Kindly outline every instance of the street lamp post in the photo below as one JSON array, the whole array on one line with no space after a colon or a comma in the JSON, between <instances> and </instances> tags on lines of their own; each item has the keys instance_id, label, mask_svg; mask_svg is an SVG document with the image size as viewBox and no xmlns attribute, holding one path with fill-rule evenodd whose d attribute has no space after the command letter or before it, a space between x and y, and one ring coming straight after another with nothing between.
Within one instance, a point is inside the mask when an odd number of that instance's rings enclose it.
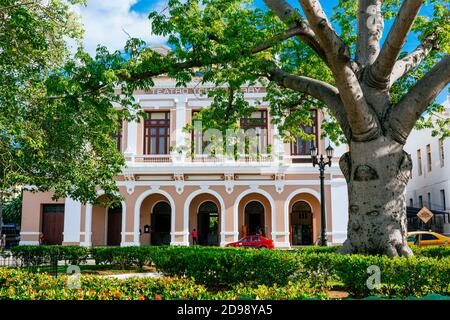
<instances>
[{"instance_id":1,"label":"street lamp post","mask_svg":"<svg viewBox=\"0 0 450 320\"><path fill-rule=\"evenodd\" d=\"M320 176L321 200L321 246L327 246L326 227L326 215L325 202L324 181L324 172L327 165L331 167L334 150L330 144L326 149L326 155L329 161L325 161L323 154L320 155L320 159L318 156L318 152L317 148L313 145L310 150L310 154L312 159L312 161L314 168L317 164L319 166Z\"/></svg>"}]
</instances>

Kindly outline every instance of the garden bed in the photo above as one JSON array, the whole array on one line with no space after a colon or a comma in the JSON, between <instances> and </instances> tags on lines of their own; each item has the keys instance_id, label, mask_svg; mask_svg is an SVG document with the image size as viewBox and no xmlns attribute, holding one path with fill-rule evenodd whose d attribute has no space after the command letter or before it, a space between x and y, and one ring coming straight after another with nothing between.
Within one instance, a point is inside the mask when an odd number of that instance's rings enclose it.
<instances>
[{"instance_id":1,"label":"garden bed","mask_svg":"<svg viewBox=\"0 0 450 320\"><path fill-rule=\"evenodd\" d=\"M193 283L200 288L206 290L209 297L219 298L226 294L233 298L248 295L257 298L261 296L268 298L271 294L282 299L315 297L336 299L373 297L394 298L422 297L432 294L444 296L450 295L450 248L414 248L417 257L392 259L382 256L342 255L335 253L336 248L311 247L292 250L250 250L230 248L202 247L138 247L75 249L68 247L58 247L46 248L29 246L17 248L11 253L26 266L43 261L55 252L67 262L78 262L82 273L92 276L139 272L158 272L172 279L195 279ZM370 288L366 285L375 271L379 272L379 282ZM87 261L95 261L95 265L85 265ZM36 252L36 257L30 258L32 252Z\"/></svg>"}]
</instances>

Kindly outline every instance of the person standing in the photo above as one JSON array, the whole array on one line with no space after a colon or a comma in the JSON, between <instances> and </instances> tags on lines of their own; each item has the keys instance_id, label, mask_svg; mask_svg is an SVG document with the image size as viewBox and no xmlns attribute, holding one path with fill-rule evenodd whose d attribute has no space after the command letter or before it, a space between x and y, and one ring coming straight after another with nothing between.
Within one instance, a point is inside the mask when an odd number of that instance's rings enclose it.
<instances>
[{"instance_id":1,"label":"person standing","mask_svg":"<svg viewBox=\"0 0 450 320\"><path fill-rule=\"evenodd\" d=\"M257 235L259 236L263 236L263 230L261 226L260 228L259 226Z\"/></svg>"},{"instance_id":2,"label":"person standing","mask_svg":"<svg viewBox=\"0 0 450 320\"><path fill-rule=\"evenodd\" d=\"M45 244L44 241L44 235L41 233L39 236L39 245L44 245Z\"/></svg>"},{"instance_id":3,"label":"person standing","mask_svg":"<svg viewBox=\"0 0 450 320\"><path fill-rule=\"evenodd\" d=\"M192 234L193 245L199 244L198 243L198 234L195 228L194 228L191 234Z\"/></svg>"}]
</instances>

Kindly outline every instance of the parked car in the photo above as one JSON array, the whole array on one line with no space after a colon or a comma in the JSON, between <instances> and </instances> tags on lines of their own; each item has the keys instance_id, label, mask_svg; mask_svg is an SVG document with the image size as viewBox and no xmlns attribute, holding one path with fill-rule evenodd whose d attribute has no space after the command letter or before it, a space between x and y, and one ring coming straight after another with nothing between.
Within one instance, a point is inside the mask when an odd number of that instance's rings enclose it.
<instances>
[{"instance_id":1,"label":"parked car","mask_svg":"<svg viewBox=\"0 0 450 320\"><path fill-rule=\"evenodd\" d=\"M14 224L3 224L2 227L0 235L2 238L4 234L5 236L5 248L9 248L12 246L18 245L20 240L20 229L18 225Z\"/></svg>"},{"instance_id":2,"label":"parked car","mask_svg":"<svg viewBox=\"0 0 450 320\"><path fill-rule=\"evenodd\" d=\"M450 246L450 237L445 236L438 233L433 232L429 231L416 231L414 232L409 232L407 240L409 245L415 245L420 247L429 246Z\"/></svg>"},{"instance_id":3,"label":"parked car","mask_svg":"<svg viewBox=\"0 0 450 320\"><path fill-rule=\"evenodd\" d=\"M274 244L273 240L269 239L266 238L260 235L251 235L241 238L239 241L227 244L226 246L229 247L254 248L263 249L272 249L274 248Z\"/></svg>"}]
</instances>

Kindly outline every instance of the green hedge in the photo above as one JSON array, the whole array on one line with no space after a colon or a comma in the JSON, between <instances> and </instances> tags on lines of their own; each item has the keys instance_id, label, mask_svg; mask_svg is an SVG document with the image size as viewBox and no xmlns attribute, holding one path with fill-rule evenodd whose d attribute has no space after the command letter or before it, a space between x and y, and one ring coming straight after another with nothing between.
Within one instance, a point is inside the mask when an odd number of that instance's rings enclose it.
<instances>
[{"instance_id":1,"label":"green hedge","mask_svg":"<svg viewBox=\"0 0 450 320\"><path fill-rule=\"evenodd\" d=\"M329 246L325 247L321 246L307 246L292 250L292 251L299 253L334 253L341 248L343 247L341 246Z\"/></svg>"},{"instance_id":2,"label":"green hedge","mask_svg":"<svg viewBox=\"0 0 450 320\"><path fill-rule=\"evenodd\" d=\"M55 278L45 274L37 274L29 273L15 269L0 269L0 299L17 300L146 300L187 299L191 300L218 299L222 300L247 299L294 299L317 298L323 299L327 298L327 294L311 290L295 283L288 283L286 287L272 286L260 286L253 288L238 286L227 291L219 292L208 291L205 286L197 284L193 279L179 278L130 278L125 280L103 277L81 275L78 287L77 282L65 275Z\"/></svg>"},{"instance_id":3,"label":"green hedge","mask_svg":"<svg viewBox=\"0 0 450 320\"><path fill-rule=\"evenodd\" d=\"M293 250L254 250L230 248L204 247L157 247L153 246L135 247L97 247L89 249L80 247L21 246L13 248L12 253L26 265L42 263L50 254L56 253L67 262L83 262L90 254L97 264L114 265L123 269L141 269L145 265L154 265L158 271L168 276L194 278L198 284L206 286L207 288L228 289L241 285L251 288L262 286L285 286L291 283L298 283L321 290L333 286L340 285L353 296L360 297L372 295L407 297L408 296L422 296L433 293L446 295L450 294L450 258L447 248L440 247L430 248L413 248L417 256L409 259L401 258L391 259L381 256L349 255L340 255L333 252L339 247L324 248L316 247ZM371 275L367 269L372 266L377 266L381 272L381 285L377 288L370 290L366 282Z\"/></svg>"},{"instance_id":4,"label":"green hedge","mask_svg":"<svg viewBox=\"0 0 450 320\"><path fill-rule=\"evenodd\" d=\"M142 271L143 265L148 265L152 263L152 257L160 248L156 247L144 246L135 246L131 247L95 247L90 249L92 257L97 265L106 265L104 264L114 265L122 269L127 269L136 268Z\"/></svg>"},{"instance_id":5,"label":"green hedge","mask_svg":"<svg viewBox=\"0 0 450 320\"><path fill-rule=\"evenodd\" d=\"M290 281L296 280L296 272L299 268L298 262L295 258L295 255L288 251L270 250L251 250L228 248L179 247L178 247L170 247L162 249L153 255L151 259L157 269L167 275L172 276L183 276L195 278L197 282L205 285L209 287L228 287L242 283L249 286L264 285L285 285Z\"/></svg>"},{"instance_id":6,"label":"green hedge","mask_svg":"<svg viewBox=\"0 0 450 320\"><path fill-rule=\"evenodd\" d=\"M322 277L322 282L332 279L342 282L343 286L351 295L361 297L376 294L389 297L394 297L423 296L429 294L441 294L446 295L450 294L450 258L442 258L442 259L422 257L400 258L391 259L384 256L346 255L332 254L311 253L298 256L304 269L305 274L319 274L318 278ZM367 287L367 282L373 271L369 273L368 268L375 265L380 271L380 286L371 290Z\"/></svg>"},{"instance_id":7,"label":"green hedge","mask_svg":"<svg viewBox=\"0 0 450 320\"><path fill-rule=\"evenodd\" d=\"M439 246L423 247L419 247L413 246L412 248L415 255L418 256L430 257L435 258L439 258L450 257L450 246Z\"/></svg>"},{"instance_id":8,"label":"green hedge","mask_svg":"<svg viewBox=\"0 0 450 320\"><path fill-rule=\"evenodd\" d=\"M11 253L14 258L20 261L23 266L37 266L49 263L52 258L56 258L59 260L64 260L66 264L72 264L77 265L86 262L90 254L90 252L88 248L77 246L46 246L44 245L40 246L27 245L23 246L16 246L11 248Z\"/></svg>"},{"instance_id":9,"label":"green hedge","mask_svg":"<svg viewBox=\"0 0 450 320\"><path fill-rule=\"evenodd\" d=\"M422 296L433 293L446 295L450 294L450 258L432 258L421 256L409 258L399 258L391 259L385 256L347 255L342 255L334 253L320 253L309 250L288 251L268 250L264 251L256 250L229 249L217 248L194 248L172 247L162 250L151 258L157 269L167 275L194 277L196 281L209 287L222 286L233 286L240 283L250 287L261 285L271 286L277 284L282 286L292 281L317 288L322 289L341 283L344 289L354 296L361 297L376 294L389 297L395 296L399 297ZM378 267L380 271L380 286L373 289L368 288L367 281L372 274L367 271L372 266Z\"/></svg>"}]
</instances>

